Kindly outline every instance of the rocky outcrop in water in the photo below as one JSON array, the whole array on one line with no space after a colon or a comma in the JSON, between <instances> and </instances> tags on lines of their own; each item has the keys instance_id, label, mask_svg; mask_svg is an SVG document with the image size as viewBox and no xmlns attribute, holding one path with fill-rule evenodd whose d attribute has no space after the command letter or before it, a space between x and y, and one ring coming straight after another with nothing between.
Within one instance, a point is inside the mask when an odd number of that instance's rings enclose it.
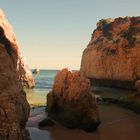
<instances>
[{"instance_id":1,"label":"rocky outcrop in water","mask_svg":"<svg viewBox=\"0 0 140 140\"><path fill-rule=\"evenodd\" d=\"M50 117L58 121L65 126L69 128L77 128L82 129L86 131L95 131L98 126L100 123L99 116L94 93L91 90L90 85L90 81L83 76L78 72L76 72L72 73L66 69L62 69L64 70L58 72L57 76L55 78L53 89L47 96L47 101L48 113L49 117Z\"/></svg>"},{"instance_id":2,"label":"rocky outcrop in water","mask_svg":"<svg viewBox=\"0 0 140 140\"><path fill-rule=\"evenodd\" d=\"M26 99L26 95L22 88L21 84L18 80L19 76L17 71L19 54L19 50L16 39L11 27L6 20L2 10L0 10L0 140L27 140L27 131L25 130L25 126L28 119L30 107Z\"/></svg>"},{"instance_id":3,"label":"rocky outcrop in water","mask_svg":"<svg viewBox=\"0 0 140 140\"><path fill-rule=\"evenodd\" d=\"M121 18L122 17L111 20L113 19L102 20L97 24L97 28L95 30L92 35L91 40L86 48L83 53L81 65L81 73L87 77L91 79L91 80L94 84L95 85L115 87L130 88L134 88L135 81L137 81L140 77L140 17L129 17Z\"/></svg>"},{"instance_id":4,"label":"rocky outcrop in water","mask_svg":"<svg viewBox=\"0 0 140 140\"><path fill-rule=\"evenodd\" d=\"M40 70L37 68L35 68L33 72L33 74L39 74Z\"/></svg>"}]
</instances>

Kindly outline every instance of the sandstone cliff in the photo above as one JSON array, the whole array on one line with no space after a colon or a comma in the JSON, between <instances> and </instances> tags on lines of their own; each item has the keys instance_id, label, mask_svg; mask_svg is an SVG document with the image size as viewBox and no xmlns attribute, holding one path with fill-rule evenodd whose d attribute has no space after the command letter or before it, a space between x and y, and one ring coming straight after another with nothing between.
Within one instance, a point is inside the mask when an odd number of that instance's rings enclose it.
<instances>
[{"instance_id":1,"label":"sandstone cliff","mask_svg":"<svg viewBox=\"0 0 140 140\"><path fill-rule=\"evenodd\" d=\"M66 69L61 70L63 71L58 72L57 77L56 75L55 80L52 92L51 92L47 95L47 99L48 115L54 119L58 121L65 126L69 128L77 128L82 129L86 131L95 131L98 126L100 123L97 105L96 104L94 93L91 91L90 87L90 83L88 79L87 79L78 72L76 72L72 73Z\"/></svg>"},{"instance_id":2,"label":"sandstone cliff","mask_svg":"<svg viewBox=\"0 0 140 140\"><path fill-rule=\"evenodd\" d=\"M93 83L98 85L105 86L112 86L129 88L133 88L136 80L140 79L140 17L129 17L121 18L122 17L111 20L113 19L102 20L97 24L97 28L95 30L92 35L91 40L86 48L83 53L81 65L81 73L85 75L86 77L90 78Z\"/></svg>"},{"instance_id":3,"label":"sandstone cliff","mask_svg":"<svg viewBox=\"0 0 140 140\"><path fill-rule=\"evenodd\" d=\"M19 75L19 79L23 84L25 86L28 88L34 87L35 84L34 79L32 75L31 71L26 63L22 58L20 53L19 46L14 33L12 28L7 21L4 14L2 10L0 8L0 26L1 34L3 33L3 35L1 35L1 40L0 38L1 42L1 43L6 42L7 39L9 41L6 44L7 47L6 48L9 54L10 52L12 57L12 58L14 62L17 67L16 66L16 70L19 74L17 75ZM16 57L14 52L18 53ZM14 58L17 57L16 59Z\"/></svg>"},{"instance_id":4,"label":"sandstone cliff","mask_svg":"<svg viewBox=\"0 0 140 140\"><path fill-rule=\"evenodd\" d=\"M6 20L2 11L0 9L0 140L27 140L26 136L27 132L25 129L26 122L28 119L30 108L28 103L26 99L26 95L22 88L21 84L18 80L19 76L17 71L19 54L19 50L16 39L11 27Z\"/></svg>"}]
</instances>

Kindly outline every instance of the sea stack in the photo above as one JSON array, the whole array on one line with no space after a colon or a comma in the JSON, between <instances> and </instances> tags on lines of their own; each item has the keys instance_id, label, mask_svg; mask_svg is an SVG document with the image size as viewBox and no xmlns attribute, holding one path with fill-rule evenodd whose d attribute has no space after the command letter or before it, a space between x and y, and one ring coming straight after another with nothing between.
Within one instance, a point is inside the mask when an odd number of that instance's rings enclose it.
<instances>
[{"instance_id":1,"label":"sea stack","mask_svg":"<svg viewBox=\"0 0 140 140\"><path fill-rule=\"evenodd\" d=\"M39 74L40 71L39 68L35 68L33 72L33 74Z\"/></svg>"},{"instance_id":2,"label":"sea stack","mask_svg":"<svg viewBox=\"0 0 140 140\"><path fill-rule=\"evenodd\" d=\"M75 128L82 129L86 131L94 131L96 130L100 123L99 115L95 97L94 93L91 91L90 82L88 79L83 76L78 72L72 72L67 69L63 69L62 71L59 71L55 78L55 80L53 88L51 92L47 95L47 99L48 115L59 122L63 125L69 128Z\"/></svg>"},{"instance_id":3,"label":"sea stack","mask_svg":"<svg viewBox=\"0 0 140 140\"><path fill-rule=\"evenodd\" d=\"M126 88L130 88L130 89L134 88L135 82L140 79L140 17L126 17L124 18L120 17L113 20L113 19L102 20L97 23L97 27L94 31L92 35L91 39L86 49L84 50L82 58L81 66L81 70L80 70L82 74L89 78L94 85L102 86L117 87Z\"/></svg>"},{"instance_id":4,"label":"sea stack","mask_svg":"<svg viewBox=\"0 0 140 140\"><path fill-rule=\"evenodd\" d=\"M7 21L2 10L0 10L0 140L27 140L27 132L25 129L26 123L28 119L30 108L28 103L26 99L26 95L21 84L21 82L19 82L19 76L17 70L18 66L19 52L19 48L14 34L12 28Z\"/></svg>"}]
</instances>

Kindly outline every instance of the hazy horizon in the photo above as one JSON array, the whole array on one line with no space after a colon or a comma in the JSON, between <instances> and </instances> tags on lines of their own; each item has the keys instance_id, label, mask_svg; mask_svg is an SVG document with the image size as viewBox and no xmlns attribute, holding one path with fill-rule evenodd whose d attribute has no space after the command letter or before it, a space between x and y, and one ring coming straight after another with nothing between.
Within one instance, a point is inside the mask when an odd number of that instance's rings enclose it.
<instances>
[{"instance_id":1,"label":"hazy horizon","mask_svg":"<svg viewBox=\"0 0 140 140\"><path fill-rule=\"evenodd\" d=\"M139 16L140 12L139 6L140 2L139 0L132 0L134 1L126 0L107 0L104 2L101 0L70 0L72 1L64 0L46 0L36 1L32 0L28 1L27 0L21 1L17 0L9 1L2 0L4 1L0 1L1 7L5 13L6 16L11 25L12 25L21 49L22 54L25 56L30 67L33 69L37 67L41 69L61 69L66 67L76 70L80 68L82 53L85 48L90 40L92 32L96 28L96 24L100 19L107 18L113 18L121 16Z\"/></svg>"}]
</instances>

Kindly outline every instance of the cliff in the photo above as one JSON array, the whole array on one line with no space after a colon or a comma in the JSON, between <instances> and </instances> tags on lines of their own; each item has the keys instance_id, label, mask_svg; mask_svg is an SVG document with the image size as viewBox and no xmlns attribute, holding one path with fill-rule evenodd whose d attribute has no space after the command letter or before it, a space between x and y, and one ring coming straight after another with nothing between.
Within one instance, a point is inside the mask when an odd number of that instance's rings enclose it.
<instances>
[{"instance_id":1,"label":"cliff","mask_svg":"<svg viewBox=\"0 0 140 140\"><path fill-rule=\"evenodd\" d=\"M120 17L113 20L114 19L100 20L98 24L97 22L97 27L94 31L92 35L91 39L86 49L84 50L81 63L81 73L87 77L90 78L94 85L105 86L115 87L130 88L134 88L134 84L139 78L140 80L140 17L128 17L122 18Z\"/></svg>"},{"instance_id":2,"label":"cliff","mask_svg":"<svg viewBox=\"0 0 140 140\"><path fill-rule=\"evenodd\" d=\"M20 51L19 45L17 41L11 25L9 25L8 21L6 19L4 14L2 10L0 8L0 25L1 31L4 35L3 37L2 35L0 41L1 43L6 42L6 49L9 54L11 53L12 58L16 66L16 70L18 74L19 78L19 79L22 83L22 84L28 88L34 87L35 84L34 79L32 75L31 71L28 66L27 64L21 56ZM14 52L18 53L16 57ZM16 59L14 58L17 57Z\"/></svg>"},{"instance_id":3,"label":"cliff","mask_svg":"<svg viewBox=\"0 0 140 140\"><path fill-rule=\"evenodd\" d=\"M25 129L26 123L28 119L30 108L28 103L26 99L26 95L22 87L21 82L19 82L19 75L17 71L18 65L19 54L19 50L17 42L14 34L11 27L6 20L2 10L0 10L0 140L27 140L27 132Z\"/></svg>"}]
</instances>

